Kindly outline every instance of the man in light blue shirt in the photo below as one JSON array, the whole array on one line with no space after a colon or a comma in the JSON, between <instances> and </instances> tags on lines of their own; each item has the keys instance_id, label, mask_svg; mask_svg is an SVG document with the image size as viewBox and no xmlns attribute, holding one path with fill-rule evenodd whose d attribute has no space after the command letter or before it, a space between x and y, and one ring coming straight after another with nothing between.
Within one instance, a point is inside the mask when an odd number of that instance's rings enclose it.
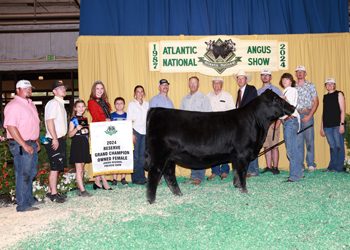
<instances>
[{"instance_id":1,"label":"man in light blue shirt","mask_svg":"<svg viewBox=\"0 0 350 250\"><path fill-rule=\"evenodd\" d=\"M170 83L165 79L161 79L159 82L159 84L158 88L160 92L160 93L152 98L149 103L149 108L161 107L164 108L174 109L174 105L172 101L170 99L168 95L169 87Z\"/></svg>"},{"instance_id":2,"label":"man in light blue shirt","mask_svg":"<svg viewBox=\"0 0 350 250\"><path fill-rule=\"evenodd\" d=\"M280 173L278 169L279 155L279 151L277 146L271 150L265 153L265 157L267 166L261 173L271 172L275 175ZM280 129L280 125L281 121L279 118L276 123L276 128L275 123L271 124L268 131L265 141L263 145L265 151L266 150L279 142ZM272 75L270 69L262 70L260 78L261 78L263 84L261 88L257 92L258 96L262 94L265 90L269 89L278 95L283 96L281 90L277 87L271 84ZM274 129L275 131L275 137L273 138Z\"/></svg>"},{"instance_id":3,"label":"man in light blue shirt","mask_svg":"<svg viewBox=\"0 0 350 250\"><path fill-rule=\"evenodd\" d=\"M212 110L210 99L204 94L198 91L199 87L199 80L196 76L192 76L194 77L189 78L189 83L190 93L188 94L182 99L180 107L181 110L193 111L206 112L211 112ZM200 170L191 169L191 176L190 181L192 181L192 184L199 184L204 181L205 175L205 169L198 169Z\"/></svg>"}]
</instances>

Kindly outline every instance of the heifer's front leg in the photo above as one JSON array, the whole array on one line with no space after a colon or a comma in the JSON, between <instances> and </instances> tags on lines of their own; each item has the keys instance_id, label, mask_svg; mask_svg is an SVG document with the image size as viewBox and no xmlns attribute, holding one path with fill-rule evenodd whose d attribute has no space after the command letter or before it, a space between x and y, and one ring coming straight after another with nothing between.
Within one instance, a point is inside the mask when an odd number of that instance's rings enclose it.
<instances>
[{"instance_id":1,"label":"heifer's front leg","mask_svg":"<svg viewBox=\"0 0 350 250\"><path fill-rule=\"evenodd\" d=\"M234 181L234 185L235 187L240 189L240 191L244 194L248 193L246 186L246 176L248 168L249 163L247 160L243 159L237 159L237 161L236 162L232 162L233 166Z\"/></svg>"},{"instance_id":2,"label":"heifer's front leg","mask_svg":"<svg viewBox=\"0 0 350 250\"><path fill-rule=\"evenodd\" d=\"M169 161L166 165L164 171L164 177L171 191L174 195L182 196L183 195L178 185L175 175L175 162Z\"/></svg>"},{"instance_id":3,"label":"heifer's front leg","mask_svg":"<svg viewBox=\"0 0 350 250\"><path fill-rule=\"evenodd\" d=\"M151 205L152 204L155 202L156 196L156 192L159 181L161 177L162 172L160 167L158 166L160 165L154 165L152 162L150 165L150 169L148 174L147 189L147 199Z\"/></svg>"}]
</instances>

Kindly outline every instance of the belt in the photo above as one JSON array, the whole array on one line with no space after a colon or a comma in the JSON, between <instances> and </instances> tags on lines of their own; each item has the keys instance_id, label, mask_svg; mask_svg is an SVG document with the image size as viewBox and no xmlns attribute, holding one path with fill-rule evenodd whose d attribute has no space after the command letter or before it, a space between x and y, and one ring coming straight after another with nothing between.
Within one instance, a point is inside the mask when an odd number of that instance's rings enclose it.
<instances>
[{"instance_id":1,"label":"belt","mask_svg":"<svg viewBox=\"0 0 350 250\"><path fill-rule=\"evenodd\" d=\"M24 142L36 142L36 140L27 140ZM13 139L9 139L9 142L17 142Z\"/></svg>"},{"instance_id":2,"label":"belt","mask_svg":"<svg viewBox=\"0 0 350 250\"><path fill-rule=\"evenodd\" d=\"M56 139L62 139L66 140L66 136L63 136L58 138ZM52 138L48 138L48 139L53 140Z\"/></svg>"},{"instance_id":3,"label":"belt","mask_svg":"<svg viewBox=\"0 0 350 250\"><path fill-rule=\"evenodd\" d=\"M287 117L282 121L285 122L292 119L297 118L294 116L289 116Z\"/></svg>"},{"instance_id":4,"label":"belt","mask_svg":"<svg viewBox=\"0 0 350 250\"><path fill-rule=\"evenodd\" d=\"M304 109L306 110L298 111L300 113L298 114L302 114L307 112L311 110L312 109Z\"/></svg>"}]
</instances>

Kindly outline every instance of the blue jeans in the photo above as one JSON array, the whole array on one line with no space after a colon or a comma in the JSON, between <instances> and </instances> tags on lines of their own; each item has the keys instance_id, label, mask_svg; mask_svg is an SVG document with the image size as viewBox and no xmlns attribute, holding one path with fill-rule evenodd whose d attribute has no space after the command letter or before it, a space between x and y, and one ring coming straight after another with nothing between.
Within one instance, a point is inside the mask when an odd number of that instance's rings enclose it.
<instances>
[{"instance_id":1,"label":"blue jeans","mask_svg":"<svg viewBox=\"0 0 350 250\"><path fill-rule=\"evenodd\" d=\"M340 135L339 130L339 126L335 126L337 127L325 128L324 127L324 132L325 132L328 143L330 147L330 153L331 159L327 169L331 171L342 172L343 172L343 165L345 156L344 137L345 133Z\"/></svg>"},{"instance_id":2,"label":"blue jeans","mask_svg":"<svg viewBox=\"0 0 350 250\"><path fill-rule=\"evenodd\" d=\"M294 118L285 122L283 125L283 130L287 153L290 162L289 166L290 170L290 175L289 179L293 181L300 181L300 178L304 175L302 169L302 165L300 165L300 161L299 157L300 157L297 140L297 134L299 127L298 119Z\"/></svg>"},{"instance_id":3,"label":"blue jeans","mask_svg":"<svg viewBox=\"0 0 350 250\"><path fill-rule=\"evenodd\" d=\"M252 174L250 175L258 176L259 174L259 168L258 161L258 157L256 157L255 160L251 161L249 164L247 174Z\"/></svg>"},{"instance_id":4,"label":"blue jeans","mask_svg":"<svg viewBox=\"0 0 350 250\"><path fill-rule=\"evenodd\" d=\"M27 210L30 207L34 205L35 201L33 197L33 181L37 174L38 170L38 161L37 146L36 142L27 142L27 144L33 147L34 151L33 155L29 155L22 147L22 155L20 155L20 146L16 141L11 141L9 147L10 151L14 158L15 174L16 179L15 183L16 187L16 200L18 205L16 209L18 212Z\"/></svg>"},{"instance_id":5,"label":"blue jeans","mask_svg":"<svg viewBox=\"0 0 350 250\"><path fill-rule=\"evenodd\" d=\"M304 142L306 145L307 152L306 157L306 162L308 167L312 166L312 167L316 168L315 160L314 141L314 126L313 126L301 133L297 136L297 140L299 151L299 159L303 170L305 170L304 161L305 153L305 149ZM302 130L310 125L314 125L314 119L312 116L311 119L305 124L301 122L300 123L300 130ZM307 112L302 114L300 114L300 120L302 120L306 114L307 115L308 115L310 111Z\"/></svg>"},{"instance_id":6,"label":"blue jeans","mask_svg":"<svg viewBox=\"0 0 350 250\"><path fill-rule=\"evenodd\" d=\"M195 180L195 179L199 179L202 183L203 182L205 177L205 173L206 169L191 169L191 178Z\"/></svg>"},{"instance_id":7,"label":"blue jeans","mask_svg":"<svg viewBox=\"0 0 350 250\"><path fill-rule=\"evenodd\" d=\"M134 163L133 173L131 174L132 182L132 183L137 184L141 184L146 182L147 180L145 176L143 161L144 161L145 149L145 138L146 136L139 133L135 130L133 130L133 134L137 137L136 142L134 145L133 157Z\"/></svg>"},{"instance_id":8,"label":"blue jeans","mask_svg":"<svg viewBox=\"0 0 350 250\"><path fill-rule=\"evenodd\" d=\"M211 169L212 169L212 174L219 175L225 174L223 173L229 174L230 168L228 164L226 162L225 164L213 166ZM221 165L221 169L220 167Z\"/></svg>"}]
</instances>

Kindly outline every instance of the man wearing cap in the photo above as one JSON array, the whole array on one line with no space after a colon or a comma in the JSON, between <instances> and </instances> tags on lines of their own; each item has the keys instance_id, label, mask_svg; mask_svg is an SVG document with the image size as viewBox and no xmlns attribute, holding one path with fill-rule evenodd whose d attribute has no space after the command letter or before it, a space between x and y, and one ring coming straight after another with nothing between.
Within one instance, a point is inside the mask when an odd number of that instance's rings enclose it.
<instances>
[{"instance_id":1,"label":"man wearing cap","mask_svg":"<svg viewBox=\"0 0 350 250\"><path fill-rule=\"evenodd\" d=\"M158 87L158 91L159 89L160 93L152 98L149 103L149 108L153 108L158 107L173 109L175 108L173 103L170 99L168 95L169 87L170 83L165 79L161 79L159 82ZM162 184L162 182L160 179L159 184ZM162 179L164 180L163 176Z\"/></svg>"},{"instance_id":2,"label":"man wearing cap","mask_svg":"<svg viewBox=\"0 0 350 250\"><path fill-rule=\"evenodd\" d=\"M195 76L193 76L189 78L189 85L190 93L183 97L183 98L180 105L180 109L183 110L193 111L206 112L210 112L213 110L212 109L209 98L204 94L198 91L200 85L199 84L199 79ZM190 181L192 181L192 184L199 184L204 181L205 175L205 169L196 170L192 169L191 170L191 176Z\"/></svg>"},{"instance_id":3,"label":"man wearing cap","mask_svg":"<svg viewBox=\"0 0 350 250\"><path fill-rule=\"evenodd\" d=\"M247 73L244 70L240 69L237 74L233 74L234 79L235 78L240 89L239 89L237 98L236 107L240 108L244 106L255 98L257 97L257 91L255 87L251 85L246 84L251 81L252 78L251 74ZM259 175L259 171L258 158L256 158L256 159L250 162L247 173L247 178L249 178L253 176L257 176Z\"/></svg>"},{"instance_id":4,"label":"man wearing cap","mask_svg":"<svg viewBox=\"0 0 350 250\"><path fill-rule=\"evenodd\" d=\"M49 143L45 145L48 155L50 162L49 185L49 191L47 196L51 201L55 201L59 203L65 202L65 197L57 193L57 184L58 172L63 171L66 166L66 146L65 137L67 133L67 114L64 105L64 101L63 99L66 95L66 89L68 86L63 84L63 83L60 79L53 84L51 89L54 94L54 98L47 103L45 107L45 124L47 132L45 137L48 139Z\"/></svg>"},{"instance_id":5,"label":"man wearing cap","mask_svg":"<svg viewBox=\"0 0 350 250\"><path fill-rule=\"evenodd\" d=\"M38 210L36 206L44 202L36 202L33 196L33 187L32 182L37 174L38 170L38 152L40 149L39 137L40 127L40 121L36 107L30 98L32 94L32 86L30 82L26 80L20 80L16 85L16 91L17 95L6 106L4 112L5 117L4 126L7 130L7 137L9 140L9 145L10 151L14 158L15 173L16 181L16 191L17 211L22 212Z\"/></svg>"},{"instance_id":6,"label":"man wearing cap","mask_svg":"<svg viewBox=\"0 0 350 250\"><path fill-rule=\"evenodd\" d=\"M315 85L311 82L307 81L305 78L307 74L304 66L298 66L296 69L297 84L295 86L298 92L298 98L297 109L300 115L300 130L302 130L309 126L314 124L314 120L313 115L315 113L319 103L318 97ZM298 143L298 147L300 155L300 164L302 165L302 169L305 170L304 162L305 152L305 144L307 149L306 161L308 168L308 172L313 172L316 167L315 161L314 142L314 128L313 126L301 133L299 133L297 139Z\"/></svg>"},{"instance_id":7,"label":"man wearing cap","mask_svg":"<svg viewBox=\"0 0 350 250\"><path fill-rule=\"evenodd\" d=\"M158 87L158 89L160 93L152 98L149 103L149 108L160 107L166 108L173 109L175 108L173 103L170 99L168 95L169 87L170 83L165 79L161 79L159 82Z\"/></svg>"},{"instance_id":8,"label":"man wearing cap","mask_svg":"<svg viewBox=\"0 0 350 250\"><path fill-rule=\"evenodd\" d=\"M278 147L276 147L271 150L265 153L265 157L267 166L261 173L271 172L275 175L280 173L278 169L279 153ZM266 150L279 142L280 128L280 124L281 122L279 118L276 123L276 128L275 123L271 124L268 130L267 136L265 141L263 145L264 149ZM277 95L282 96L281 90L277 87L271 84L272 75L270 69L264 69L261 73L260 77L262 81L263 85L257 92L259 97L265 90L269 89L276 93ZM273 137L274 131L275 132L274 139ZM271 165L273 161L273 166Z\"/></svg>"},{"instance_id":9,"label":"man wearing cap","mask_svg":"<svg viewBox=\"0 0 350 250\"><path fill-rule=\"evenodd\" d=\"M211 106L214 112L232 110L230 109L235 109L235 104L233 98L231 94L224 90L222 90L224 82L222 78L218 77L216 77L212 79L212 85L214 90L207 95L210 100ZM220 168L220 164L212 167L212 174L207 179L208 181L212 179L217 176L221 176L222 180L228 177L229 172L230 168L228 164L229 163L225 163L221 165L221 170Z\"/></svg>"}]
</instances>

